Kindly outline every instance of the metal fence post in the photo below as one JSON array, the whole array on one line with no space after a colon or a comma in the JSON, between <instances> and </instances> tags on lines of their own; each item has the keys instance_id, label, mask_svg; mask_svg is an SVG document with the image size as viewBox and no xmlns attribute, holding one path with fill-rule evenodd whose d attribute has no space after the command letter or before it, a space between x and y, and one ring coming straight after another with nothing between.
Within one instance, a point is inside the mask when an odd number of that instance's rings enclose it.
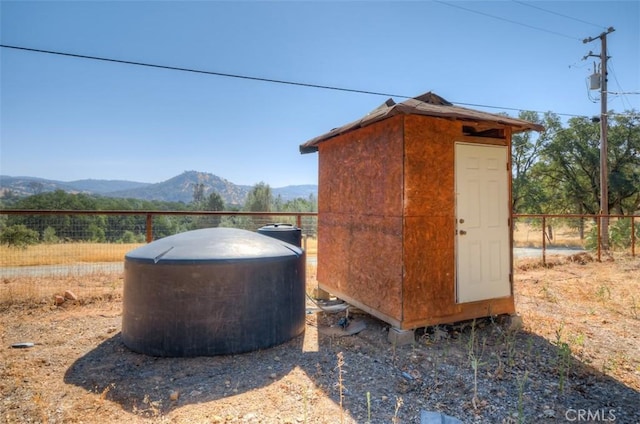
<instances>
[{"instance_id":1,"label":"metal fence post","mask_svg":"<svg viewBox=\"0 0 640 424\"><path fill-rule=\"evenodd\" d=\"M635 217L633 215L631 218L631 249L632 257L635 257L635 243L636 239L635 234L635 226L634 221Z\"/></svg>"},{"instance_id":2,"label":"metal fence post","mask_svg":"<svg viewBox=\"0 0 640 424\"><path fill-rule=\"evenodd\" d=\"M601 221L601 217L599 214L596 219L597 223L597 249L598 261L601 262Z\"/></svg>"},{"instance_id":3,"label":"metal fence post","mask_svg":"<svg viewBox=\"0 0 640 424\"><path fill-rule=\"evenodd\" d=\"M153 240L153 236L152 219L153 215L151 213L147 213L146 216L146 242L150 244Z\"/></svg>"},{"instance_id":4,"label":"metal fence post","mask_svg":"<svg viewBox=\"0 0 640 424\"><path fill-rule=\"evenodd\" d=\"M546 218L544 215L542 218L542 259L543 265L546 265Z\"/></svg>"}]
</instances>

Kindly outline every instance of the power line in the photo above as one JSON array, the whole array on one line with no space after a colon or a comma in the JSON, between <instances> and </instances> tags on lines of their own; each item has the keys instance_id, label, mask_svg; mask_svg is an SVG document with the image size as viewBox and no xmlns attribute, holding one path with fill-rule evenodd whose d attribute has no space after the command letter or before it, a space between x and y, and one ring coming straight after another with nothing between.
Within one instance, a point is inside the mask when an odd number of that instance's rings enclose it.
<instances>
[{"instance_id":1,"label":"power line","mask_svg":"<svg viewBox=\"0 0 640 424\"><path fill-rule=\"evenodd\" d=\"M619 91L618 93L610 93L620 96L621 99L623 104L623 107L625 107L625 102L628 109L632 109L631 104L631 103L626 96L626 95L631 94L638 94L640 93L630 92L625 92L620 83L618 79L612 62L610 62L610 66L611 72L613 76Z\"/></svg>"},{"instance_id":2,"label":"power line","mask_svg":"<svg viewBox=\"0 0 640 424\"><path fill-rule=\"evenodd\" d=\"M606 29L607 27L589 22L584 20L567 15L562 14L558 12L553 11L528 3L521 1L515 0L511 0L515 3L528 7L536 9L555 15L569 19L586 24L596 27Z\"/></svg>"},{"instance_id":3,"label":"power line","mask_svg":"<svg viewBox=\"0 0 640 424\"><path fill-rule=\"evenodd\" d=\"M92 60L160 69L186 72L240 79L272 83L330 90L362 94L409 99L415 96L410 96L347 88L274 79L243 75L201 70L190 68L179 67L116 59L63 52L0 44L0 47L5 48L38 53ZM490 105L451 101L451 103L464 106L515 111L529 111L542 114L547 112L528 109ZM554 112L557 116L584 117L587 115L583 115L564 113L558 113Z\"/></svg>"},{"instance_id":4,"label":"power line","mask_svg":"<svg viewBox=\"0 0 640 424\"><path fill-rule=\"evenodd\" d=\"M552 34L573 40L579 39L577 37L573 37L566 34L561 33L543 28L516 21L502 17L497 16L476 10L467 8L453 3L437 0L433 0L437 3L456 8L461 9L473 13L499 20L511 23L517 25L544 32Z\"/></svg>"},{"instance_id":5,"label":"power line","mask_svg":"<svg viewBox=\"0 0 640 424\"><path fill-rule=\"evenodd\" d=\"M179 67L124 60L101 57L38 49L16 46L0 44L0 47L26 51L40 53L70 57L102 61L114 63L124 64L148 67L160 69L179 71L210 75L233 78L273 83L323 89L375 95L390 97L409 98L411 97L394 94L330 86L281 80L235 74L224 73L212 71L199 70L190 68Z\"/></svg>"}]
</instances>

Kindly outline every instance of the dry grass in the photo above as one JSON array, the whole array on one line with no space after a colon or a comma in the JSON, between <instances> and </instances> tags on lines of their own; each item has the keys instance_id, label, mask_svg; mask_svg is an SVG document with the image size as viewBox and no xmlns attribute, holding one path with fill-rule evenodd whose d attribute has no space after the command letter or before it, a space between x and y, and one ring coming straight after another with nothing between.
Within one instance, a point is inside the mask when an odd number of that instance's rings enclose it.
<instances>
[{"instance_id":1,"label":"dry grass","mask_svg":"<svg viewBox=\"0 0 640 424\"><path fill-rule=\"evenodd\" d=\"M34 266L51 265L60 265L78 263L117 262L123 261L125 254L130 251L143 245L138 243L128 244L88 243L63 243L61 244L40 244L22 248L8 247L4 245L0 246L0 267ZM303 242L308 256L313 256L317 254L317 240L313 238L305 238Z\"/></svg>"},{"instance_id":2,"label":"dry grass","mask_svg":"<svg viewBox=\"0 0 640 424\"><path fill-rule=\"evenodd\" d=\"M317 254L317 238L305 237L303 240L303 247L308 256L316 256Z\"/></svg>"},{"instance_id":3,"label":"dry grass","mask_svg":"<svg viewBox=\"0 0 640 424\"><path fill-rule=\"evenodd\" d=\"M140 244L118 244L96 243L63 243L61 244L41 244L20 248L0 246L0 267L31 266L53 265L79 263L110 262L118 262L123 261L124 257L127 252L142 245Z\"/></svg>"},{"instance_id":4,"label":"dry grass","mask_svg":"<svg viewBox=\"0 0 640 424\"><path fill-rule=\"evenodd\" d=\"M520 222L516 224L513 234L514 246L519 247L542 248L543 239L543 232L541 227ZM546 244L550 245L566 247L583 248L585 240L581 239L578 229L572 228L566 225L561 224L552 226L552 234L553 238L546 240ZM585 234L589 231L586 228Z\"/></svg>"},{"instance_id":5,"label":"dry grass","mask_svg":"<svg viewBox=\"0 0 640 424\"><path fill-rule=\"evenodd\" d=\"M87 273L76 273L70 272L59 275L52 274L43 276L4 276L0 282L0 310L15 305L23 307L36 307L45 304L53 304L56 295L64 295L65 291L69 290L76 294L85 304L95 301L119 299L122 295L123 277L121 272L92 271L89 266ZM315 281L317 272L316 260L306 262L306 276L308 281ZM311 295L313 286L308 289ZM315 258L312 253L308 257Z\"/></svg>"},{"instance_id":6,"label":"dry grass","mask_svg":"<svg viewBox=\"0 0 640 424\"><path fill-rule=\"evenodd\" d=\"M15 277L5 277L0 284L0 310L8 309L13 306L35 308L44 305L54 305L54 299L56 295L62 296L68 290L74 293L80 300L76 302L81 305L97 301L108 301L120 299L122 295L123 279L121 273L108 273L95 272L83 275L68 275L40 277L25 276Z\"/></svg>"},{"instance_id":7,"label":"dry grass","mask_svg":"<svg viewBox=\"0 0 640 424\"><path fill-rule=\"evenodd\" d=\"M600 263L588 254L584 253L570 257L550 259L545 267L537 261L518 261L515 271L516 279L515 292L518 313L522 315L529 330L551 341L567 343L574 357L635 389L640 391L640 359L637 354L640 350L640 342L637 338L640 328L640 258L620 255Z\"/></svg>"}]
</instances>

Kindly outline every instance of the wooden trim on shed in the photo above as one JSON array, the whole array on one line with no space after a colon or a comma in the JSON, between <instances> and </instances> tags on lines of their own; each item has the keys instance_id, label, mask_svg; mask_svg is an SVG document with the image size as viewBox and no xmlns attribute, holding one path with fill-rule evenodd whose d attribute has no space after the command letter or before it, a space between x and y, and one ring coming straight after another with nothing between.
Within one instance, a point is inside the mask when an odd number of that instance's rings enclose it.
<instances>
[{"instance_id":1,"label":"wooden trim on shed","mask_svg":"<svg viewBox=\"0 0 640 424\"><path fill-rule=\"evenodd\" d=\"M476 144L482 144L503 146L510 145L509 138L504 139L500 139L487 137L482 137L463 135L456 138L456 141L471 143Z\"/></svg>"},{"instance_id":2,"label":"wooden trim on shed","mask_svg":"<svg viewBox=\"0 0 640 424\"><path fill-rule=\"evenodd\" d=\"M515 313L515 306L513 294L512 296L459 304L456 304L457 310L454 314L403 322L400 328L404 330L413 329L443 324L448 324L478 318Z\"/></svg>"}]
</instances>

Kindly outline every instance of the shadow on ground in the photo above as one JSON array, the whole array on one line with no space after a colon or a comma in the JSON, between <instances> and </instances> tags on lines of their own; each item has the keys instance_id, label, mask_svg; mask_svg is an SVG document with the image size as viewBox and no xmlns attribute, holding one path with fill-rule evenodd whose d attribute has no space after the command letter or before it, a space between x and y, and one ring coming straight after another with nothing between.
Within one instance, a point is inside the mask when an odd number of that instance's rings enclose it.
<instances>
[{"instance_id":1,"label":"shadow on ground","mask_svg":"<svg viewBox=\"0 0 640 424\"><path fill-rule=\"evenodd\" d=\"M158 358L135 353L124 346L119 333L75 361L65 374L64 381L101 395L118 404L127 412L150 416L164 415L183 406L229 398L280 382L291 372L299 369L339 407L337 352L343 352L346 372L344 376L344 407L354 421L363 422L372 409L375 422L392 422L397 398L402 397L404 402L397 415L404 422L419 422L420 410L436 410L468 422L558 422L577 421L580 413L604 420L628 423L640 422L640 393L575 358L563 365L563 350L540 336L525 332L511 333L489 321L472 329L470 325L444 326L416 332L416 342L413 346L393 347L386 340L386 324L369 316L362 316L368 327L359 334L341 338L319 335L316 351L309 351L304 335L272 348L244 354L193 358ZM469 355L471 345L481 367L475 382ZM478 407L472 405L474 387L477 387ZM307 336L316 328L307 325ZM370 405L365 401L368 391L371 399ZM171 393L179 393L178 399L172 399Z\"/></svg>"}]
</instances>

